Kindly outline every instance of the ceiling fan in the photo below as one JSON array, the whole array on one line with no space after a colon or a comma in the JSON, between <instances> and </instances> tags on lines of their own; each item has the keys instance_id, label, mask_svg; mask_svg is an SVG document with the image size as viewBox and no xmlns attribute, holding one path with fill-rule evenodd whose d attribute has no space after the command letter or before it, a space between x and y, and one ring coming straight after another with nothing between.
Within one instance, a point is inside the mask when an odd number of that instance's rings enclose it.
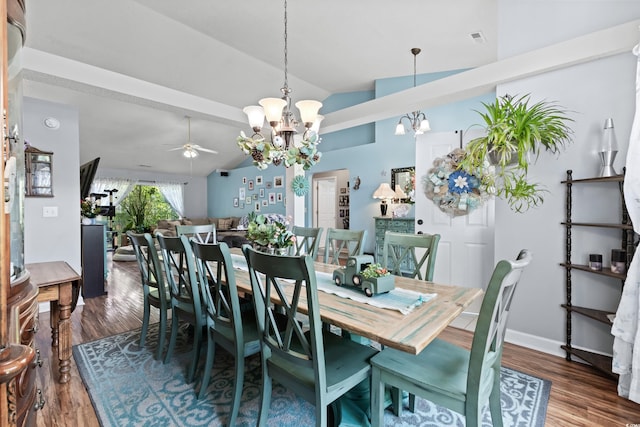
<instances>
[{"instance_id":1,"label":"ceiling fan","mask_svg":"<svg viewBox=\"0 0 640 427\"><path fill-rule=\"evenodd\" d=\"M191 141L190 117L186 116L188 123L188 135L187 142L183 145L179 147L173 148L167 151L185 150L183 152L183 156L187 158L192 159L198 156L200 152L212 153L213 154L218 154L217 151L201 147L200 145L196 144Z\"/></svg>"}]
</instances>

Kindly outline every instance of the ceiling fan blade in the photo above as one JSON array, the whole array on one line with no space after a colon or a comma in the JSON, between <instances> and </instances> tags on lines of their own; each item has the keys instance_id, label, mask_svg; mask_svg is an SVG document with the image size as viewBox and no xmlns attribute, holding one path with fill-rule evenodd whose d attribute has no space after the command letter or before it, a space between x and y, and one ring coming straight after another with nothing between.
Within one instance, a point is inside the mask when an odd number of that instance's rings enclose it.
<instances>
[{"instance_id":1,"label":"ceiling fan blade","mask_svg":"<svg viewBox=\"0 0 640 427\"><path fill-rule=\"evenodd\" d=\"M201 146L195 144L191 146L193 147L192 148L200 151L214 154L218 154L218 152L217 151L201 147Z\"/></svg>"},{"instance_id":2,"label":"ceiling fan blade","mask_svg":"<svg viewBox=\"0 0 640 427\"><path fill-rule=\"evenodd\" d=\"M181 150L185 148L183 147L175 147L177 148L173 148L166 151L172 151Z\"/></svg>"}]
</instances>

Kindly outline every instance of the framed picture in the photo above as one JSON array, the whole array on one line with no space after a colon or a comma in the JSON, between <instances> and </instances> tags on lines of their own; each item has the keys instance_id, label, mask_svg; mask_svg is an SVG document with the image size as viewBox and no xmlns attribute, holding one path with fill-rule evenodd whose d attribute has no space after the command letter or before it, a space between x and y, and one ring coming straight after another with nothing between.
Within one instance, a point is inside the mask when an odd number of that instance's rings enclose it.
<instances>
[{"instance_id":1,"label":"framed picture","mask_svg":"<svg viewBox=\"0 0 640 427\"><path fill-rule=\"evenodd\" d=\"M272 182L266 182L266 184L265 184L267 189L271 189L272 187Z\"/></svg>"},{"instance_id":2,"label":"framed picture","mask_svg":"<svg viewBox=\"0 0 640 427\"><path fill-rule=\"evenodd\" d=\"M242 184L245 185L247 184L247 177L243 177L242 180Z\"/></svg>"},{"instance_id":3,"label":"framed picture","mask_svg":"<svg viewBox=\"0 0 640 427\"><path fill-rule=\"evenodd\" d=\"M277 193L276 196L276 201L279 202L283 202L283 193Z\"/></svg>"},{"instance_id":4,"label":"framed picture","mask_svg":"<svg viewBox=\"0 0 640 427\"><path fill-rule=\"evenodd\" d=\"M246 197L245 202L246 205L250 205L252 201L252 199L249 195L249 197Z\"/></svg>"},{"instance_id":5,"label":"framed picture","mask_svg":"<svg viewBox=\"0 0 640 427\"><path fill-rule=\"evenodd\" d=\"M282 176L275 176L274 179L273 184L274 182L274 188L280 188L284 186L284 177Z\"/></svg>"},{"instance_id":6,"label":"framed picture","mask_svg":"<svg viewBox=\"0 0 640 427\"><path fill-rule=\"evenodd\" d=\"M344 209L340 209L339 212L339 214L340 218L344 218L345 216L345 211Z\"/></svg>"},{"instance_id":7,"label":"framed picture","mask_svg":"<svg viewBox=\"0 0 640 427\"><path fill-rule=\"evenodd\" d=\"M235 197L234 199L233 197L233 206L235 207L239 207L239 198Z\"/></svg>"},{"instance_id":8,"label":"framed picture","mask_svg":"<svg viewBox=\"0 0 640 427\"><path fill-rule=\"evenodd\" d=\"M263 176L256 176L255 179L255 185L258 186L263 185Z\"/></svg>"},{"instance_id":9,"label":"framed picture","mask_svg":"<svg viewBox=\"0 0 640 427\"><path fill-rule=\"evenodd\" d=\"M253 191L254 187L254 182L253 180L249 180L248 183L248 189L249 191Z\"/></svg>"},{"instance_id":10,"label":"framed picture","mask_svg":"<svg viewBox=\"0 0 640 427\"><path fill-rule=\"evenodd\" d=\"M262 206L265 207L269 205L269 201L265 199L263 200L262 201Z\"/></svg>"},{"instance_id":11,"label":"framed picture","mask_svg":"<svg viewBox=\"0 0 640 427\"><path fill-rule=\"evenodd\" d=\"M260 212L261 208L261 206L260 202L255 202L254 206L254 210L257 212Z\"/></svg>"},{"instance_id":12,"label":"framed picture","mask_svg":"<svg viewBox=\"0 0 640 427\"><path fill-rule=\"evenodd\" d=\"M259 191L259 196L260 198L264 198L265 196L265 189L263 188L262 187Z\"/></svg>"},{"instance_id":13,"label":"framed picture","mask_svg":"<svg viewBox=\"0 0 640 427\"><path fill-rule=\"evenodd\" d=\"M340 188L340 194L346 194L347 192L347 188Z\"/></svg>"},{"instance_id":14,"label":"framed picture","mask_svg":"<svg viewBox=\"0 0 640 427\"><path fill-rule=\"evenodd\" d=\"M240 187L239 190L239 199L244 199L246 196L246 191L245 187Z\"/></svg>"},{"instance_id":15,"label":"framed picture","mask_svg":"<svg viewBox=\"0 0 640 427\"><path fill-rule=\"evenodd\" d=\"M252 196L253 200L257 200L258 198L258 194L256 193L255 192Z\"/></svg>"},{"instance_id":16,"label":"framed picture","mask_svg":"<svg viewBox=\"0 0 640 427\"><path fill-rule=\"evenodd\" d=\"M239 208L242 209L246 208L245 207L245 203L244 202L240 202L239 204Z\"/></svg>"},{"instance_id":17,"label":"framed picture","mask_svg":"<svg viewBox=\"0 0 640 427\"><path fill-rule=\"evenodd\" d=\"M271 192L270 194L269 192L268 203L271 204L275 204L276 202L276 193Z\"/></svg>"}]
</instances>

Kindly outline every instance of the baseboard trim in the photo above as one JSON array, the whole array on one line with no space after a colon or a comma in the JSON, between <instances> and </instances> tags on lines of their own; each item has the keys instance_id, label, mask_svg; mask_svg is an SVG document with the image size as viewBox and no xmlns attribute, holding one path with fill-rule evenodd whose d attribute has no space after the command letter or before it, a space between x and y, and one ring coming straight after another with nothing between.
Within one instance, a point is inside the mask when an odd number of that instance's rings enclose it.
<instances>
[{"instance_id":1,"label":"baseboard trim","mask_svg":"<svg viewBox=\"0 0 640 427\"><path fill-rule=\"evenodd\" d=\"M565 345L566 343L537 336L513 330L507 329L505 336L505 341L517 345L548 354L564 358L566 355L565 351L561 349L561 345ZM607 356L613 356L610 353L606 353L583 347L573 345L574 348L583 350ZM576 357L574 360L580 362Z\"/></svg>"}]
</instances>

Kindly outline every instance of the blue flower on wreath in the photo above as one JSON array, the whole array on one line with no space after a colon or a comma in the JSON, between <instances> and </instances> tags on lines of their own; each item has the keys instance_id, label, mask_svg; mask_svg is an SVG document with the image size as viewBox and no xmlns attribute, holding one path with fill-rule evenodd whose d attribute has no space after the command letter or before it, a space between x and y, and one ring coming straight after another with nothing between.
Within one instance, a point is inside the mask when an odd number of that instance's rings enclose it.
<instances>
[{"instance_id":1,"label":"blue flower on wreath","mask_svg":"<svg viewBox=\"0 0 640 427\"><path fill-rule=\"evenodd\" d=\"M453 172L449 175L448 182L449 192L458 194L471 192L475 188L477 188L479 183L477 178L473 176L462 170L458 170Z\"/></svg>"},{"instance_id":2,"label":"blue flower on wreath","mask_svg":"<svg viewBox=\"0 0 640 427\"><path fill-rule=\"evenodd\" d=\"M303 196L307 194L310 188L310 185L308 180L305 176L301 175L296 175L293 179L291 184L292 190L296 196Z\"/></svg>"}]
</instances>

